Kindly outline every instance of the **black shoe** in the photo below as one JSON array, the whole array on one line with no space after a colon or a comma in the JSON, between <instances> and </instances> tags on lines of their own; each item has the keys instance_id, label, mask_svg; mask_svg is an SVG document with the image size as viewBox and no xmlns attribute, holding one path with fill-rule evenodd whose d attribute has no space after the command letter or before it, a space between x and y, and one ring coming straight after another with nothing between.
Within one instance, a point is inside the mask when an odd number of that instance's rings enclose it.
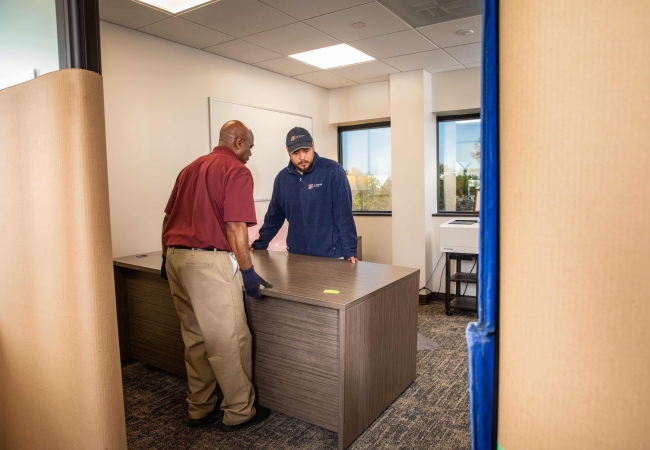
<instances>
[{"instance_id":1,"label":"black shoe","mask_svg":"<svg viewBox=\"0 0 650 450\"><path fill-rule=\"evenodd\" d=\"M271 410L262 406L255 406L256 410L256 414L252 418L245 422L237 425L226 425L222 422L219 423L219 428L223 431L227 432L231 432L236 431L249 426L255 425L267 419L271 415Z\"/></svg>"},{"instance_id":2,"label":"black shoe","mask_svg":"<svg viewBox=\"0 0 650 450\"><path fill-rule=\"evenodd\" d=\"M207 425L211 423L212 416L216 413L220 412L220 408L222 399L218 399L216 404L213 410L206 416L202 418L196 419L191 419L193 418L188 419L188 427L199 427Z\"/></svg>"}]
</instances>

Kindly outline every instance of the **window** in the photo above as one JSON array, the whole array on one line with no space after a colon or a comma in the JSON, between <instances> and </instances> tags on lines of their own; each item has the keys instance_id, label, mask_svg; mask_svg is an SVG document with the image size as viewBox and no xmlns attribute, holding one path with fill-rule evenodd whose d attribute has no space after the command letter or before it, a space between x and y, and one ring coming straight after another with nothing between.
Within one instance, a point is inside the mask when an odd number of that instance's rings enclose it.
<instances>
[{"instance_id":1,"label":"window","mask_svg":"<svg viewBox=\"0 0 650 450\"><path fill-rule=\"evenodd\" d=\"M389 122L378 123L344 127L339 127L339 161L346 172L353 196L353 209L354 213L389 214L391 210L391 131Z\"/></svg>"},{"instance_id":2,"label":"window","mask_svg":"<svg viewBox=\"0 0 650 450\"><path fill-rule=\"evenodd\" d=\"M480 114L471 115L442 117L438 117L438 213L473 213L476 190L480 188Z\"/></svg>"}]
</instances>

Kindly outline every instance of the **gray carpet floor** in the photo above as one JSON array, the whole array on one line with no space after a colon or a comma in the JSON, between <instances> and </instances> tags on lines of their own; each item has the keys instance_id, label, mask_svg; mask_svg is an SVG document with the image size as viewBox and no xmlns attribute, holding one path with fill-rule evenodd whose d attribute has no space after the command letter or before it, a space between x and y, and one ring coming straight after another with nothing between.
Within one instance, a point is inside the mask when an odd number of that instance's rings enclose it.
<instances>
[{"instance_id":1,"label":"gray carpet floor","mask_svg":"<svg viewBox=\"0 0 650 450\"><path fill-rule=\"evenodd\" d=\"M419 306L418 333L439 345L435 348L417 352L417 380L348 448L352 450L371 449L470 449L469 405L465 330L468 323L476 320L476 314L457 312L451 317L445 316L443 303L435 302L425 306ZM230 450L257 449L273 450L290 449L328 450L337 448L337 434L276 412L262 424L232 433L223 433L214 425L196 429L188 428L185 398L188 392L186 380L138 362L127 362L122 368L128 445L130 449L226 449Z\"/></svg>"}]
</instances>

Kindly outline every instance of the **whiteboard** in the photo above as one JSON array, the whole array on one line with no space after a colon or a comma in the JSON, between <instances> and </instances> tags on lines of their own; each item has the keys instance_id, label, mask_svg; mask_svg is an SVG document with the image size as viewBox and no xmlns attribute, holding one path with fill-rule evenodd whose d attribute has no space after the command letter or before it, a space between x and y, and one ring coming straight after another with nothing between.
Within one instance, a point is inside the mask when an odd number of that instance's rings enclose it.
<instances>
[{"instance_id":1,"label":"whiteboard","mask_svg":"<svg viewBox=\"0 0 650 450\"><path fill-rule=\"evenodd\" d=\"M297 126L307 129L312 134L312 118L310 117L289 112L242 104L216 98L209 98L210 136L211 150L218 145L219 132L224 123L230 120L240 120L252 130L254 135L254 146L252 150L252 155L247 164L252 173L254 181L254 197L256 202L263 202L270 201L275 178L281 169L287 166L289 159L286 149L286 136L289 130Z\"/></svg>"}]
</instances>

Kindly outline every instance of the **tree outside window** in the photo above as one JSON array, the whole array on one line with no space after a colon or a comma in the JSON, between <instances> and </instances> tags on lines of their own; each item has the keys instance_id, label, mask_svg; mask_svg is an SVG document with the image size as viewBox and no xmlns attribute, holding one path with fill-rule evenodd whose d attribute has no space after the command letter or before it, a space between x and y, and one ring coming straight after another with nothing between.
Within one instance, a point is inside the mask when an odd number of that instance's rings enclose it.
<instances>
[{"instance_id":1,"label":"tree outside window","mask_svg":"<svg viewBox=\"0 0 650 450\"><path fill-rule=\"evenodd\" d=\"M353 212L389 213L392 208L391 202L392 198L391 165L391 136L389 123L381 123L339 128L339 160L346 172L353 198Z\"/></svg>"},{"instance_id":2,"label":"tree outside window","mask_svg":"<svg viewBox=\"0 0 650 450\"><path fill-rule=\"evenodd\" d=\"M473 212L476 189L480 189L480 116L475 114L470 116L438 117L438 212L464 212L469 213Z\"/></svg>"}]
</instances>

